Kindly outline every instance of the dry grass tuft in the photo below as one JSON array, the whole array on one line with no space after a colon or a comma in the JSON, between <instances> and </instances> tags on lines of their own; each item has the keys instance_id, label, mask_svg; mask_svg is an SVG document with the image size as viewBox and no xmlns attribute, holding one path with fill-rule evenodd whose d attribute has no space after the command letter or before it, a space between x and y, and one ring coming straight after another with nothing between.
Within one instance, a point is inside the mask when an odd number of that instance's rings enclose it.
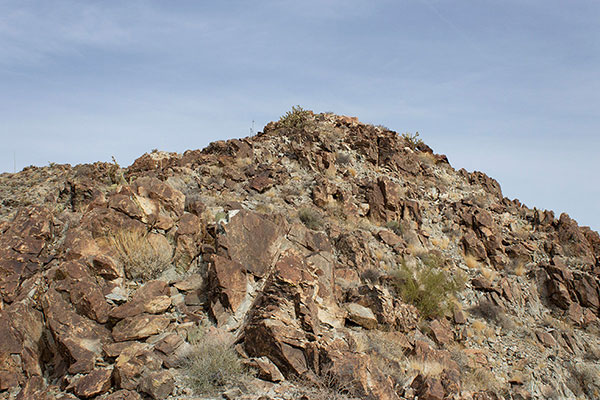
<instances>
[{"instance_id":1,"label":"dry grass tuft","mask_svg":"<svg viewBox=\"0 0 600 400\"><path fill-rule=\"evenodd\" d=\"M128 278L146 280L155 278L162 272L170 266L172 255L172 248L161 235L150 234L139 229L132 230L119 230L108 234L105 239L106 243L115 250Z\"/></svg>"},{"instance_id":2,"label":"dry grass tuft","mask_svg":"<svg viewBox=\"0 0 600 400\"><path fill-rule=\"evenodd\" d=\"M224 388L239 385L243 383L249 379L250 375L242 363L237 354L230 344L221 338L215 336L207 335L200 330L188 335L193 346L193 350L188 354L187 359L182 366L188 383L193 390L199 394L214 395Z\"/></svg>"},{"instance_id":3,"label":"dry grass tuft","mask_svg":"<svg viewBox=\"0 0 600 400\"><path fill-rule=\"evenodd\" d=\"M469 254L464 256L465 263L469 269L475 269L479 268L479 263L477 259L473 256Z\"/></svg>"}]
</instances>

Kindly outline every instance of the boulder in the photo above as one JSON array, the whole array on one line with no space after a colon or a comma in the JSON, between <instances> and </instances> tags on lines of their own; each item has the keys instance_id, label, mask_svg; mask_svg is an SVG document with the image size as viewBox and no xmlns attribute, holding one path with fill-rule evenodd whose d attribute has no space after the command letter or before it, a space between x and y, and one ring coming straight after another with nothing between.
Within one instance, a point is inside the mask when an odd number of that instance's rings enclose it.
<instances>
[{"instance_id":1,"label":"boulder","mask_svg":"<svg viewBox=\"0 0 600 400\"><path fill-rule=\"evenodd\" d=\"M356 303L348 303L343 306L347 312L347 319L354 323L367 329L375 329L378 323L377 319L371 310L368 308Z\"/></svg>"},{"instance_id":2,"label":"boulder","mask_svg":"<svg viewBox=\"0 0 600 400\"><path fill-rule=\"evenodd\" d=\"M219 249L218 254L244 266L247 271L260 278L264 277L279 252L279 247L284 239L285 225L276 224L260 214L245 210L239 210L232 215L228 223L223 226L224 233L218 235L217 240Z\"/></svg>"},{"instance_id":3,"label":"boulder","mask_svg":"<svg viewBox=\"0 0 600 400\"><path fill-rule=\"evenodd\" d=\"M169 371L162 370L162 371L151 372L144 376L139 385L139 390L149 395L153 400L162 400L167 398L173 391L175 387L175 380Z\"/></svg>"},{"instance_id":4,"label":"boulder","mask_svg":"<svg viewBox=\"0 0 600 400\"><path fill-rule=\"evenodd\" d=\"M56 350L68 364L68 371L72 374L91 372L94 368L96 360L101 356L102 345L111 341L110 334L106 328L91 320L76 313L74 309L54 288L50 288L44 296L42 303L46 320L57 346Z\"/></svg>"},{"instance_id":5,"label":"boulder","mask_svg":"<svg viewBox=\"0 0 600 400\"><path fill-rule=\"evenodd\" d=\"M90 398L108 392L111 386L112 380L112 369L96 369L78 380L75 386L75 394L81 398Z\"/></svg>"},{"instance_id":6,"label":"boulder","mask_svg":"<svg viewBox=\"0 0 600 400\"><path fill-rule=\"evenodd\" d=\"M151 315L143 313L135 316L125 318L115 325L112 331L112 335L115 341L118 342L143 339L156 334L163 332L170 322L169 318L163 315Z\"/></svg>"}]
</instances>

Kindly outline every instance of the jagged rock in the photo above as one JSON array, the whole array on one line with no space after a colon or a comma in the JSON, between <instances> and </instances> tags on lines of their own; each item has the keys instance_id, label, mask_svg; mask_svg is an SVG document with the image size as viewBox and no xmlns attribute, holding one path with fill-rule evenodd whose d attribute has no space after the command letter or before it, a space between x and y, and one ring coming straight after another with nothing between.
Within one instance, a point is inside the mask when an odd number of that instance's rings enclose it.
<instances>
[{"instance_id":1,"label":"jagged rock","mask_svg":"<svg viewBox=\"0 0 600 400\"><path fill-rule=\"evenodd\" d=\"M126 390L119 390L102 399L105 400L141 400L142 398L136 391Z\"/></svg>"},{"instance_id":2,"label":"jagged rock","mask_svg":"<svg viewBox=\"0 0 600 400\"><path fill-rule=\"evenodd\" d=\"M169 325L170 321L168 317L161 315L151 315L143 313L132 317L125 318L116 324L112 331L112 335L115 341L120 342L130 340L136 340L141 339L160 333Z\"/></svg>"},{"instance_id":3,"label":"jagged rock","mask_svg":"<svg viewBox=\"0 0 600 400\"><path fill-rule=\"evenodd\" d=\"M372 311L368 308L356 303L348 303L344 306L347 312L347 318L354 323L363 327L367 329L374 329L377 325L377 320L375 316Z\"/></svg>"},{"instance_id":4,"label":"jagged rock","mask_svg":"<svg viewBox=\"0 0 600 400\"><path fill-rule=\"evenodd\" d=\"M208 330L212 336L227 334L244 363L259 371L252 396L230 387L222 388L224 398L289 397L302 388L298 381L348 393L355 397L382 400L403 398L467 400L509 398L595 397L589 384L576 395L569 387L594 374L600 307L600 235L563 214L558 221L550 211L531 210L517 200L503 198L499 183L479 172L454 171L444 155L436 155L427 145L384 128L360 123L356 118L307 113L306 125L293 130L283 121L270 124L254 138L213 143L206 149L175 153L154 152L140 157L129 169L106 163L77 166L29 167L16 174L0 174L0 351L0 398L8 400L97 398L101 400L184 397L192 394L185 380L172 380L209 320L218 324ZM419 311L395 295L404 278L394 273L397 266L414 271L425 263L423 255L434 252L444 259L444 273L469 283L439 306L457 306L434 321L419 321ZM171 266L156 282L133 281L124 275L125 262L106 236L129 230L144 232L169 255ZM319 207L320 231L308 229L298 218L300 207ZM531 360L543 360L549 368L535 368L533 375L503 380L517 370L529 371ZM471 317L460 311L475 304L492 306Z\"/></svg>"},{"instance_id":5,"label":"jagged rock","mask_svg":"<svg viewBox=\"0 0 600 400\"><path fill-rule=\"evenodd\" d=\"M173 391L175 386L175 381L170 372L163 370L147 374L141 381L139 385L139 390L151 396L153 399L158 400L166 399Z\"/></svg>"},{"instance_id":6,"label":"jagged rock","mask_svg":"<svg viewBox=\"0 0 600 400\"><path fill-rule=\"evenodd\" d=\"M412 381L411 387L415 389L420 399L427 400L444 400L446 392L445 394L444 388L440 380L433 377L428 376L424 376L420 374Z\"/></svg>"},{"instance_id":7,"label":"jagged rock","mask_svg":"<svg viewBox=\"0 0 600 400\"><path fill-rule=\"evenodd\" d=\"M96 281L87 267L79 262L71 261L62 264L55 273L55 278L56 282L55 289L60 292L64 292L68 294L71 302L79 313L102 324L108 321L109 306L105 300L103 293L103 289Z\"/></svg>"},{"instance_id":8,"label":"jagged rock","mask_svg":"<svg viewBox=\"0 0 600 400\"><path fill-rule=\"evenodd\" d=\"M57 344L57 350L68 364L68 371L73 374L91 372L94 368L96 360L101 356L102 345L111 341L109 332L106 328L87 318L79 315L62 297L57 291L50 288L43 298L43 308L47 323Z\"/></svg>"},{"instance_id":9,"label":"jagged rock","mask_svg":"<svg viewBox=\"0 0 600 400\"><path fill-rule=\"evenodd\" d=\"M257 375L260 379L267 380L273 382L279 382L284 380L285 378L281 373L275 364L266 357L257 357L259 358L254 358L248 361L248 365L253 368L257 370Z\"/></svg>"},{"instance_id":10,"label":"jagged rock","mask_svg":"<svg viewBox=\"0 0 600 400\"><path fill-rule=\"evenodd\" d=\"M131 345L122 350L114 365L114 377L116 385L121 389L136 390L141 381L145 375L160 369L162 365L162 359L154 352L150 346L134 341Z\"/></svg>"},{"instance_id":11,"label":"jagged rock","mask_svg":"<svg viewBox=\"0 0 600 400\"><path fill-rule=\"evenodd\" d=\"M75 386L75 394L81 398L90 398L105 393L110 389L111 385L112 369L96 369L78 380Z\"/></svg>"},{"instance_id":12,"label":"jagged rock","mask_svg":"<svg viewBox=\"0 0 600 400\"><path fill-rule=\"evenodd\" d=\"M42 366L36 356L42 351L41 345L43 330L43 315L38 311L21 303L14 303L0 312L0 358L0 391L7 390L21 385L35 377L42 375Z\"/></svg>"},{"instance_id":13,"label":"jagged rock","mask_svg":"<svg viewBox=\"0 0 600 400\"><path fill-rule=\"evenodd\" d=\"M243 265L245 270L253 274L258 277L263 277L279 252L279 247L283 239L283 235L285 226L277 225L259 214L245 210L241 210L233 215L227 224L223 226L224 234L218 235L219 255L227 255L232 260Z\"/></svg>"},{"instance_id":14,"label":"jagged rock","mask_svg":"<svg viewBox=\"0 0 600 400\"><path fill-rule=\"evenodd\" d=\"M169 288L165 281L155 280L146 283L137 290L129 301L117 307L110 311L110 318L122 319L135 316L145 312L153 314L163 312L170 306L171 302L169 295Z\"/></svg>"},{"instance_id":15,"label":"jagged rock","mask_svg":"<svg viewBox=\"0 0 600 400\"><path fill-rule=\"evenodd\" d=\"M440 345L445 345L449 343L453 338L451 329L447 321L445 320L433 320L429 325L430 330L431 328L432 335L435 341Z\"/></svg>"},{"instance_id":16,"label":"jagged rock","mask_svg":"<svg viewBox=\"0 0 600 400\"><path fill-rule=\"evenodd\" d=\"M217 320L221 321L223 318L219 310L227 310L234 313L240 305L246 294L248 284L246 275L243 265L234 261L220 256L214 255L210 264L208 273L209 277L209 287L212 294L212 303L211 307L213 314Z\"/></svg>"}]
</instances>

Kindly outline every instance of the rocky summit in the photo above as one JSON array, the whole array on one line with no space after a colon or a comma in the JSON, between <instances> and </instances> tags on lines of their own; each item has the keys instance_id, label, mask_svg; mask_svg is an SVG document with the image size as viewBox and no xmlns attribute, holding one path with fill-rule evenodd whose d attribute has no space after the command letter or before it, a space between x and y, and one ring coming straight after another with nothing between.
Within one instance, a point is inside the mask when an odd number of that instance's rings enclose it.
<instances>
[{"instance_id":1,"label":"rocky summit","mask_svg":"<svg viewBox=\"0 0 600 400\"><path fill-rule=\"evenodd\" d=\"M142 156L126 169L115 162L26 168L17 174L0 174L0 399L91 399L114 400L165 399L426 399L600 399L600 235L563 214L533 209L503 196L499 183L482 173L453 169L445 156L436 154L415 135L401 135L384 127L361 123L355 118L294 109L253 137L211 143L207 148L178 154L155 151Z\"/></svg>"}]
</instances>

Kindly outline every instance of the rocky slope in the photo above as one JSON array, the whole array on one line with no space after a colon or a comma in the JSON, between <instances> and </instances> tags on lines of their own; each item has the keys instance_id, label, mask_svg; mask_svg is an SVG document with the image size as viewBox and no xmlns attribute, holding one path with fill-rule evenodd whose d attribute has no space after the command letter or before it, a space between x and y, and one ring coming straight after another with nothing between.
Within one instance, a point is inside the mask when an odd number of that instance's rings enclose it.
<instances>
[{"instance_id":1,"label":"rocky slope","mask_svg":"<svg viewBox=\"0 0 600 400\"><path fill-rule=\"evenodd\" d=\"M498 183L480 172L455 171L446 160L417 139L347 117L294 111L251 138L221 142L182 154L156 152L144 155L127 168L105 163L27 168L20 173L0 175L0 399L189 399L212 398L281 399L567 399L600 397L599 297L600 236L563 214L557 219L551 211L531 210L515 200L504 198ZM209 380L213 391L208 395L197 379L207 372L189 360L211 361L233 349L234 353ZM250 373L229 370L240 361Z\"/></svg>"}]
</instances>

